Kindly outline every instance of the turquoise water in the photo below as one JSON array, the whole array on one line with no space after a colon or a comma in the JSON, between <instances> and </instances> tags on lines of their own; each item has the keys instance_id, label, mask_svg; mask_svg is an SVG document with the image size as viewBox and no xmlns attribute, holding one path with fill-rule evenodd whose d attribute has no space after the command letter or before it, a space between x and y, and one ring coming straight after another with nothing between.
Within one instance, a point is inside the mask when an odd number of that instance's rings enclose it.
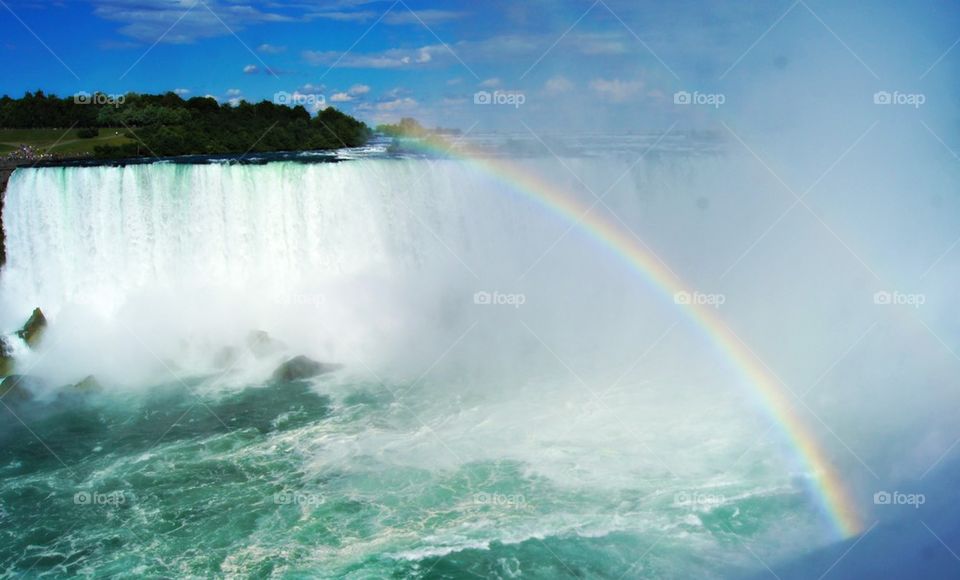
<instances>
[{"instance_id":1,"label":"turquoise water","mask_svg":"<svg viewBox=\"0 0 960 580\"><path fill-rule=\"evenodd\" d=\"M275 383L217 392L206 389L204 378L153 387L146 392L61 397L51 403L10 407L0 446L2 523L0 564L6 576L113 577L580 578L727 577L757 569L758 563L743 545L768 556L779 552L769 538L783 522L802 521L811 509L803 495L788 489L758 493L756 486L735 484L712 489L688 506L675 489L690 489L691 481L638 481L636 488L573 486L538 473L525 461L509 459L421 462L416 457L436 453L429 431L414 415L438 420L436 403L375 384ZM12 417L14 411L31 429Z\"/></svg>"},{"instance_id":2,"label":"turquoise water","mask_svg":"<svg viewBox=\"0 0 960 580\"><path fill-rule=\"evenodd\" d=\"M45 381L34 402L0 409L0 574L7 576L158 578L724 578L748 576L833 540L818 500L807 495L814 479L750 395L751 389L694 329L680 323L678 307L581 236L572 234L544 258L569 226L467 164L451 161L365 159L338 164L196 165L35 169L13 175L3 213L8 256L0 283L0 314L13 329L39 304L51 319L47 336L36 350L22 349L18 371ZM712 262L712 238L686 235L706 215L687 191L701 192L728 163L704 158L707 169L670 191L675 165L646 164L606 199L656 247L676 250L669 263ZM345 365L343 370L306 383L264 382L282 361L297 354ZM634 159L570 159L599 192ZM776 324L751 332L751 344L791 346ZM732 320L752 312L759 298L750 294L723 307ZM829 345L817 334L826 362L801 367L817 373L850 344ZM90 374L102 382L102 394L78 395L70 386ZM267 353L252 352L248 338L258 328L276 339ZM547 176L567 174L548 160L527 160L527 170ZM476 300L498 294L523 298L499 304ZM686 229L661 216L690 216ZM593 201L570 177L567 189ZM738 223L733 215L713 217L715 223Z\"/></svg>"}]
</instances>

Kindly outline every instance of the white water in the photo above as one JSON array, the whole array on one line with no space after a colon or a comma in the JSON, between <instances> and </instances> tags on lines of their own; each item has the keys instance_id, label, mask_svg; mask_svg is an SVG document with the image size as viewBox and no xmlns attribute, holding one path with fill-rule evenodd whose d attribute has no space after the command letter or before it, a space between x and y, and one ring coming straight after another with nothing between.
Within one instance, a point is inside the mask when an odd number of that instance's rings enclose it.
<instances>
[{"instance_id":1,"label":"white water","mask_svg":"<svg viewBox=\"0 0 960 580\"><path fill-rule=\"evenodd\" d=\"M714 484L735 481L746 471L761 469L760 487L783 485L794 475L805 477L749 388L695 328L683 322L676 307L607 249L538 203L464 162L368 159L336 164L174 165L19 170L10 181L4 215L8 260L2 279L3 323L12 330L35 305L45 309L53 325L43 348L25 361L33 371L60 385L93 373L111 385L146 385L216 369L214 357L224 345L240 345L251 330L264 329L288 345L288 352L347 364L347 375L404 384L433 402L431 427L444 435L441 447L427 430L394 451L397 461L445 463L447 444L468 459L521 458L557 480L606 487L676 474ZM881 477L917 476L943 449L929 441L947 429L912 430L919 417L930 417L942 402L940 387L952 364L917 325L906 325L872 303L873 291L908 287L882 286L809 213L794 213L738 264L737 260L790 202L772 176L751 157L646 160L631 167L634 159L518 161L587 205L609 190L599 211L612 222L627 226L695 288L726 295L723 316L792 389L814 388L808 402L825 424L812 423L852 486L865 480L864 505L877 485L865 465ZM876 188L842 181L834 199L825 194L816 206L849 245L886 276L900 269L895 254L901 242L880 224L901 212L905 202ZM904 383L890 384L890 375L920 377L935 387L903 408ZM522 307L476 305L473 294L480 291L521 294ZM275 361L241 360L239 384L265 376ZM838 359L874 321L879 323L851 358ZM894 362L892 355L925 341L908 362ZM928 309L944 302L935 284L927 287ZM869 199L872 222L849 210ZM535 424L537 437L518 445ZM363 445L381 445L373 431ZM891 443L904 450L891 457Z\"/></svg>"},{"instance_id":2,"label":"white water","mask_svg":"<svg viewBox=\"0 0 960 580\"><path fill-rule=\"evenodd\" d=\"M476 291L524 294L523 313L539 318L538 332L566 335L579 324L589 323L616 343L622 309L655 303L650 333L663 331L662 321L674 315L652 291L636 284L632 273L550 211L466 164L448 161L367 160L336 164L273 163L265 166L173 165L25 170L15 173L6 200L5 224L9 257L3 281L7 326L14 326L24 312L39 304L53 320L83 327L87 343L128 343L131 331L159 357L188 367L198 345L212 349L242 339L251 329L262 329L317 357L363 361L380 367L396 357L410 363L410 372L419 373L478 317L515 319L519 310L510 306L481 308L473 303ZM646 173L642 165L615 186L608 198L627 215L641 210L634 183ZM578 169L598 192L629 166L625 163L580 162ZM593 196L571 175L556 174L554 165L530 160L528 170L551 174L561 189L588 202ZM612 348L575 341L564 355ZM186 353L176 349L185 338L194 341ZM496 357L500 349L485 349L486 357Z\"/></svg>"}]
</instances>

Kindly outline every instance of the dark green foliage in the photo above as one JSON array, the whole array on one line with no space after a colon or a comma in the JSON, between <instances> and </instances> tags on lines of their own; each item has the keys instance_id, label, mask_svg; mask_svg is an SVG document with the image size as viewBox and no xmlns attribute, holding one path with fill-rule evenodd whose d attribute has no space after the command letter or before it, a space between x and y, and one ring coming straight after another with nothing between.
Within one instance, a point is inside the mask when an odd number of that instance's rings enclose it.
<instances>
[{"instance_id":1,"label":"dark green foliage","mask_svg":"<svg viewBox=\"0 0 960 580\"><path fill-rule=\"evenodd\" d=\"M422 137L428 132L416 119L405 117L397 124L381 124L376 127L377 131L391 137Z\"/></svg>"},{"instance_id":2,"label":"dark green foliage","mask_svg":"<svg viewBox=\"0 0 960 580\"><path fill-rule=\"evenodd\" d=\"M99 130L96 128L84 128L77 131L77 137L83 139L88 139L97 137L99 134Z\"/></svg>"},{"instance_id":3,"label":"dark green foliage","mask_svg":"<svg viewBox=\"0 0 960 580\"><path fill-rule=\"evenodd\" d=\"M193 154L238 154L275 151L331 149L363 145L372 133L365 124L350 116L329 107L313 118L302 105L292 108L267 101L254 104L243 101L238 106L222 105L212 98L196 97L186 100L171 92L159 95L129 93L120 99L97 94L78 103L71 97L63 99L38 91L20 98L0 97L0 128L65 128L75 125L95 133L98 127L126 127L127 135L137 143L122 145L104 145L94 148L97 157L170 156Z\"/></svg>"}]
</instances>

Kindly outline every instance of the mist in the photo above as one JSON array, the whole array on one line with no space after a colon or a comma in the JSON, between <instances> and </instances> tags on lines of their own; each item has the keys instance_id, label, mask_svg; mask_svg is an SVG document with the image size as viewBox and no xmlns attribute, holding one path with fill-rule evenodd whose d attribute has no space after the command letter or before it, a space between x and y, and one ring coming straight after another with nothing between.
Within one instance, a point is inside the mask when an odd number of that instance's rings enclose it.
<instances>
[{"instance_id":1,"label":"mist","mask_svg":"<svg viewBox=\"0 0 960 580\"><path fill-rule=\"evenodd\" d=\"M95 375L107 397L144 399L163 385L181 385L211 404L270 385L276 366L299 354L344 368L309 382L310 392L330 399L341 423L300 426L270 442L295 448L303 475L318 481L390 466L412 481L466 477L470 490L497 488L505 464L543 515L511 514L478 523L465 516L434 531L443 541L371 539L337 564L383 553L397 561L413 561L547 538L667 537L668 550L651 569L746 577L864 576L921 571L930 578L956 574L957 372L960 361L960 320L956 317L960 215L955 54L956 11L939 2L859 6L819 3L750 7L674 3L669 8L611 2L585 23L618 28L602 49L616 56L625 41L637 59L594 63L578 37L560 41L525 73L482 83L497 74L491 44L464 35L448 45L479 82L427 83L442 106L423 97L409 110L355 104L371 123L412 115L428 126L462 126L454 142L469 153L446 156L378 151L328 163L292 161L20 168L10 180L2 210L7 259L0 277L0 327L12 333L38 305L51 323L39 348L18 350L18 367L43 380L32 396L52 405L66 386ZM818 495L818 480L753 384L675 296L604 237L604 232L624 233L633 249L653 256L693 293L712 299L717 314L776 381L847 488L864 527L851 537L839 538ZM475 106L473 88L524 94L522 106ZM373 418L353 423L356 397L386 401ZM502 34L522 31L535 5L511 10ZM451 57L431 44L422 74L433 75ZM690 549L706 555L688 569L662 564ZM495 171L502 166L545 185L537 189ZM678 496L720 498L677 511ZM270 347L261 353L250 341L265 331ZM392 51L358 50L362 57L398 57ZM503 49L542 54L518 41ZM736 514L721 520L718 506L735 506ZM762 515L772 505L784 515Z\"/></svg>"}]
</instances>

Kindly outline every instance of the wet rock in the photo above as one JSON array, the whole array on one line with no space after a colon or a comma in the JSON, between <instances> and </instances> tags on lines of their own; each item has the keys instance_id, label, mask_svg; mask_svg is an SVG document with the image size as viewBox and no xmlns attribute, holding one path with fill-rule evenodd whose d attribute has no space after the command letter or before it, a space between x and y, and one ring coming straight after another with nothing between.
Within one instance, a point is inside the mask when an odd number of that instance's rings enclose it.
<instances>
[{"instance_id":1,"label":"wet rock","mask_svg":"<svg viewBox=\"0 0 960 580\"><path fill-rule=\"evenodd\" d=\"M339 364L323 363L313 360L305 356L301 355L289 360L279 366L272 375L273 380L278 381L293 381L311 378L323 374L335 371L343 367Z\"/></svg>"},{"instance_id":2,"label":"wet rock","mask_svg":"<svg viewBox=\"0 0 960 580\"><path fill-rule=\"evenodd\" d=\"M33 312L21 330L17 331L17 335L27 343L31 347L35 347L39 342L42 337L43 333L47 327L47 322L40 308L35 308Z\"/></svg>"},{"instance_id":3,"label":"wet rock","mask_svg":"<svg viewBox=\"0 0 960 580\"><path fill-rule=\"evenodd\" d=\"M80 393L98 393L103 391L102 386L93 375L89 375L81 381L73 385L73 390Z\"/></svg>"},{"instance_id":4,"label":"wet rock","mask_svg":"<svg viewBox=\"0 0 960 580\"><path fill-rule=\"evenodd\" d=\"M271 337L267 332L261 330L251 331L247 338L247 346L256 358L263 358L281 352L286 348L285 344Z\"/></svg>"},{"instance_id":5,"label":"wet rock","mask_svg":"<svg viewBox=\"0 0 960 580\"><path fill-rule=\"evenodd\" d=\"M32 389L42 385L40 379L26 375L11 375L4 378L0 385L0 397L2 397L3 402L9 404L29 401L33 398Z\"/></svg>"},{"instance_id":6,"label":"wet rock","mask_svg":"<svg viewBox=\"0 0 960 580\"><path fill-rule=\"evenodd\" d=\"M0 376L9 376L13 372L15 361L13 354L13 349L6 337L0 337Z\"/></svg>"}]
</instances>

